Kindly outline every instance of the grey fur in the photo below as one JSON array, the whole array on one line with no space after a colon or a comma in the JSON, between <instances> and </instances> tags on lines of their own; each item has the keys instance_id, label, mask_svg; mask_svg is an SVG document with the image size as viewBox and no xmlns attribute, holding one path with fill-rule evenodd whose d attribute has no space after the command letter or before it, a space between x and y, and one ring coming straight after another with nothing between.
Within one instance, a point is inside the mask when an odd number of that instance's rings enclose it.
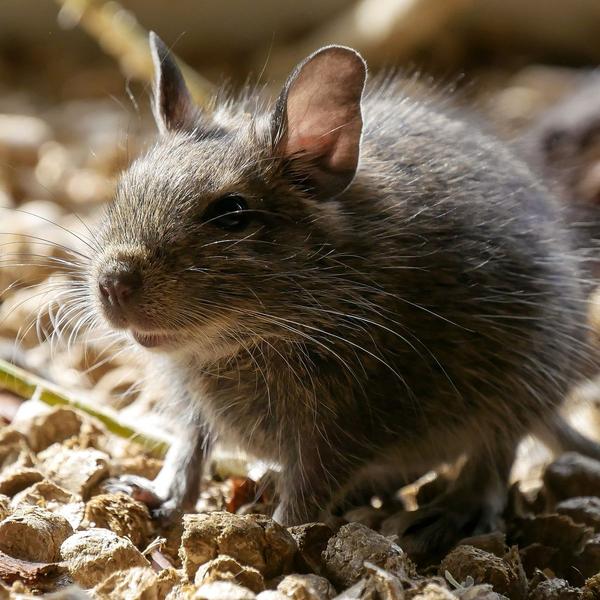
<instances>
[{"instance_id":1,"label":"grey fur","mask_svg":"<svg viewBox=\"0 0 600 600\"><path fill-rule=\"evenodd\" d=\"M100 234L101 252L88 276L93 291L99 274L115 268L138 269L144 279L127 314L129 324L140 331L174 333L176 342L148 356L171 383L184 450L173 450L176 462L164 468L175 475L156 493L170 510L194 499L204 454L216 438L242 447L253 455L282 464L277 518L286 525L320 518L361 478L385 477L393 469L409 478L466 453L465 473L437 504L417 512L404 528L404 545L418 553L445 548L458 537L491 527L502 510L507 478L517 442L530 431L552 426L567 390L594 368L587 340L586 303L570 233L549 193L503 145L437 106L404 96L399 81L370 87L362 103L364 126L359 167L351 187L335 199L315 200L310 184L310 160L301 156L291 160L277 157L270 107L248 110L252 103L227 103L216 109L217 125L167 133L123 175ZM256 214L247 231L228 234L200 219L210 201L232 191L244 195ZM204 442L187 443L190 435Z\"/></svg>"}]
</instances>

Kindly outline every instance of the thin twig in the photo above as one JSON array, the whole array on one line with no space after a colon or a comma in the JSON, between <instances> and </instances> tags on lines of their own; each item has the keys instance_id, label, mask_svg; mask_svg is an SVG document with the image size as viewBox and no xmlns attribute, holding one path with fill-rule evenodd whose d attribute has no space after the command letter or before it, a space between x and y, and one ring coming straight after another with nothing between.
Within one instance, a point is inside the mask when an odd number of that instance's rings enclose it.
<instances>
[{"instance_id":1,"label":"thin twig","mask_svg":"<svg viewBox=\"0 0 600 600\"><path fill-rule=\"evenodd\" d=\"M109 432L122 438L131 439L145 448L150 453L156 456L164 456L168 448L168 443L151 435L137 431L133 428L121 422L114 416L105 411L94 407L85 401L71 397L68 393L60 389L56 386L6 361L0 359L0 388L8 390L22 398L29 399L33 397L50 406L70 406L88 414L102 422Z\"/></svg>"}]
</instances>

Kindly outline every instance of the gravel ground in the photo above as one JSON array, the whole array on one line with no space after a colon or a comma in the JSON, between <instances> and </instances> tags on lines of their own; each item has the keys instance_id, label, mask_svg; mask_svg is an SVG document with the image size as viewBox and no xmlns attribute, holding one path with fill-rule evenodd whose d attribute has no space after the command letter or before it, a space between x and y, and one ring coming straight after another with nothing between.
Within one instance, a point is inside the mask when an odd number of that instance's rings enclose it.
<instances>
[{"instance_id":1,"label":"gravel ground","mask_svg":"<svg viewBox=\"0 0 600 600\"><path fill-rule=\"evenodd\" d=\"M574 454L563 455L549 465L546 452L527 441L515 469L504 531L465 540L438 563L417 567L386 532L394 517L443 489L445 477L432 474L388 499L374 498L370 505L356 507L340 518L336 529L316 522L284 530L265 515L274 501L267 468L234 456L220 455L215 458L196 509L166 529L153 522L145 506L122 494L105 493L105 480L126 473L154 478L162 462L134 441L117 438L89 415L67 408L49 408L34 400L24 403L8 392L0 392L0 583L0 598L26 598L44 592L62 598L243 600L400 599L600 599L600 463ZM113 176L143 147L152 131L146 117L111 100L65 101L50 107L34 99L0 89L0 290L0 354L68 389L90 399L151 431L161 420L147 413L163 392L143 384L144 374L137 353L92 333L76 337L60 309L60 283L73 275L74 253L89 250L80 238L90 234L104 202L111 197ZM546 87L565 85L544 69L522 74L482 101L506 132L520 128L552 95ZM591 401L575 413L590 434L598 436L597 386L591 383L575 396ZM61 329L62 344L54 332Z\"/></svg>"}]
</instances>

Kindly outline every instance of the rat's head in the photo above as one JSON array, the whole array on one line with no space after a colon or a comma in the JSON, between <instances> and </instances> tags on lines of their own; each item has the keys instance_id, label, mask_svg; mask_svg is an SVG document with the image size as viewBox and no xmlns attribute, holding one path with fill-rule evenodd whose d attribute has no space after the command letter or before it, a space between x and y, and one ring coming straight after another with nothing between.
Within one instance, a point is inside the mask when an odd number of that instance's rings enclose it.
<instances>
[{"instance_id":1,"label":"rat's head","mask_svg":"<svg viewBox=\"0 0 600 600\"><path fill-rule=\"evenodd\" d=\"M337 230L342 229L343 211L336 199L352 182L358 163L362 123L360 103L366 75L365 63L355 51L341 47L326 47L311 55L293 71L272 110L245 113L251 102L224 104L208 115L193 103L179 69L159 38L150 36L156 71L154 111L160 134L157 143L122 175L98 238L100 250L90 270L90 284L95 305L112 328L128 331L140 345L165 350L201 345L214 348L243 342L244 338L292 331L295 327L285 322L303 302L300 293L314 294L316 272Z\"/></svg>"}]
</instances>

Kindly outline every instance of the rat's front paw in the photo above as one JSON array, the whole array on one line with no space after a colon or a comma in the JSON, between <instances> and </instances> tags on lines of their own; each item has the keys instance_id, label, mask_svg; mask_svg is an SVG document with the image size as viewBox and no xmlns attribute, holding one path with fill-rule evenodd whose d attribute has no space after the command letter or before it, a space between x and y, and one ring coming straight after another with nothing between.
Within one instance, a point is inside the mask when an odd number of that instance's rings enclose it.
<instances>
[{"instance_id":1,"label":"rat's front paw","mask_svg":"<svg viewBox=\"0 0 600 600\"><path fill-rule=\"evenodd\" d=\"M159 521L163 524L167 524L173 520L180 512L179 502L168 494L159 489L155 482L139 476L133 475L124 475L117 478L108 479L104 486L107 491L112 493L121 492L146 505L154 519Z\"/></svg>"}]
</instances>

